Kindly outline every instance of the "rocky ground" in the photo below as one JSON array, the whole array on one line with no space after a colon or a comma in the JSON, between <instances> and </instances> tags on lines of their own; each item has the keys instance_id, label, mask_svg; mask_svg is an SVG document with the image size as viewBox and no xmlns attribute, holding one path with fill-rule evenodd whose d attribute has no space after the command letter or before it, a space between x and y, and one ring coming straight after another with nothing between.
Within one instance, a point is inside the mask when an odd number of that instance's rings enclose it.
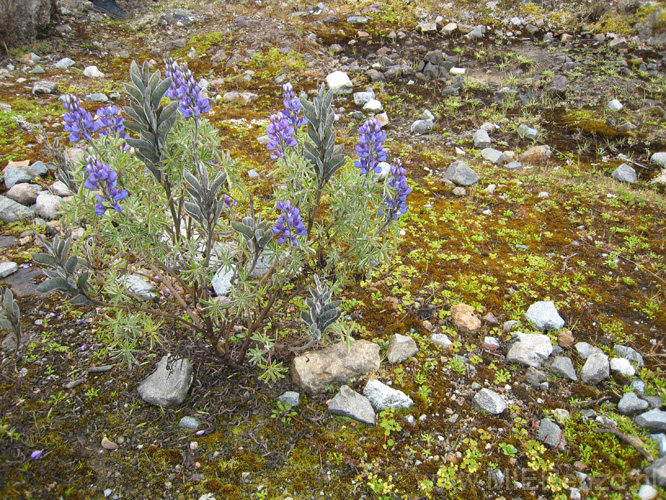
<instances>
[{"instance_id":1,"label":"rocky ground","mask_svg":"<svg viewBox=\"0 0 666 500\"><path fill-rule=\"evenodd\" d=\"M11 334L3 340L0 370L0 498L309 498L659 498L666 487L666 413L663 408L666 259L666 175L666 5L652 2L485 2L327 2L119 1L134 16L127 22L110 21L79 0L61 0L61 15L49 36L7 54L0 68L0 249L0 284L11 288L21 308L24 337L17 353ZM293 376L267 386L250 370L231 371L220 364L202 341L176 329L134 336L130 348L139 366L129 367L115 356L118 350L101 309L75 307L56 294L41 296L35 289L44 276L31 257L41 250L42 237L62 233L59 211L72 194L57 180L38 126L63 142L61 96L73 92L93 111L109 100L122 106L130 62L152 60L159 68L166 53L189 64L213 102L209 118L221 131L223 147L240 163L251 191L265 197L272 192L269 153L260 142L269 115L281 107L281 84L289 80L297 91L311 93L325 80L337 93L338 134L352 157L359 127L372 114L386 125L388 158L401 157L412 186L408 212L400 221L405 236L393 261L370 280L351 284L342 295L344 314L358 323L352 364L341 345L295 356L287 351L274 353L293 365ZM164 373L165 354L189 360Z\"/></svg>"}]
</instances>

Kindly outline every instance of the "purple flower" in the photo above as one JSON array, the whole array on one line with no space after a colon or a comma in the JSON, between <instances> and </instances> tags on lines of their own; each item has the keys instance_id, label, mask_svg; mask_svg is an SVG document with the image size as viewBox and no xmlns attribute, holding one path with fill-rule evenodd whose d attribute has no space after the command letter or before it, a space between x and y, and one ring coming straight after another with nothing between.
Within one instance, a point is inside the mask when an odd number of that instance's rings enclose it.
<instances>
[{"instance_id":1,"label":"purple flower","mask_svg":"<svg viewBox=\"0 0 666 500\"><path fill-rule=\"evenodd\" d=\"M38 460L42 458L42 454L43 454L42 450L36 450L31 453L31 458L34 460Z\"/></svg>"},{"instance_id":2,"label":"purple flower","mask_svg":"<svg viewBox=\"0 0 666 500\"><path fill-rule=\"evenodd\" d=\"M298 208L292 206L290 200L283 202L276 202L276 209L282 212L272 230L275 235L279 235L278 243L282 244L288 241L294 246L298 246L296 239L296 235L307 235L307 231L303 222L302 222Z\"/></svg>"},{"instance_id":3,"label":"purple flower","mask_svg":"<svg viewBox=\"0 0 666 500\"><path fill-rule=\"evenodd\" d=\"M271 154L271 159L284 158L284 151L286 147L294 147L297 143L293 136L294 130L289 121L281 111L270 116L270 122L266 129L267 134L270 139L267 149L273 151Z\"/></svg>"},{"instance_id":4,"label":"purple flower","mask_svg":"<svg viewBox=\"0 0 666 500\"><path fill-rule=\"evenodd\" d=\"M184 118L189 118L193 116L199 117L203 113L210 111L210 105L208 99L201 96L201 90L192 73L184 64L180 64L168 59L166 63L165 76L172 78L172 84L165 94L168 98L180 101L179 108Z\"/></svg>"},{"instance_id":5,"label":"purple flower","mask_svg":"<svg viewBox=\"0 0 666 500\"><path fill-rule=\"evenodd\" d=\"M379 210L380 214L385 216L389 219L396 219L408 211L406 201L407 196L411 193L411 188L408 186L405 173L406 171L399 159L396 159L391 167L388 185L393 192L392 196L387 193L384 197L384 203L386 210Z\"/></svg>"},{"instance_id":6,"label":"purple flower","mask_svg":"<svg viewBox=\"0 0 666 500\"><path fill-rule=\"evenodd\" d=\"M114 105L101 108L96 111L96 120L98 133L102 136L111 135L121 138L125 138L129 137L123 124L123 119L119 108Z\"/></svg>"},{"instance_id":7,"label":"purple flower","mask_svg":"<svg viewBox=\"0 0 666 500\"><path fill-rule=\"evenodd\" d=\"M285 109L283 113L291 126L296 130L303 125L307 124L307 120L301 113L301 104L299 99L295 95L291 83L285 83L283 86L283 102Z\"/></svg>"},{"instance_id":8,"label":"purple flower","mask_svg":"<svg viewBox=\"0 0 666 500\"><path fill-rule=\"evenodd\" d=\"M110 169L109 165L101 162L97 157L93 156L86 157L86 170L88 173L88 177L84 183L84 187L91 190L99 190L96 197L98 202L94 206L94 212L98 215L102 215L108 208L112 208L118 212L122 211L119 202L128 196L128 192L124 189L117 189L117 173ZM110 207L104 204L109 203Z\"/></svg>"},{"instance_id":9,"label":"purple flower","mask_svg":"<svg viewBox=\"0 0 666 500\"><path fill-rule=\"evenodd\" d=\"M378 173L382 172L379 163L386 160L386 154L383 148L383 143L387 136L381 130L381 125L375 118L371 118L364 123L359 129L360 134L359 143L356 147L356 151L359 156L359 160L355 161L354 165L359 168L362 175L366 175L371 171Z\"/></svg>"},{"instance_id":10,"label":"purple flower","mask_svg":"<svg viewBox=\"0 0 666 500\"><path fill-rule=\"evenodd\" d=\"M69 137L70 142L75 143L83 139L92 140L92 135L97 131L99 124L93 120L91 113L87 111L82 107L79 99L73 95L69 94L64 97L64 108L68 111L64 116L64 130L71 133Z\"/></svg>"}]
</instances>

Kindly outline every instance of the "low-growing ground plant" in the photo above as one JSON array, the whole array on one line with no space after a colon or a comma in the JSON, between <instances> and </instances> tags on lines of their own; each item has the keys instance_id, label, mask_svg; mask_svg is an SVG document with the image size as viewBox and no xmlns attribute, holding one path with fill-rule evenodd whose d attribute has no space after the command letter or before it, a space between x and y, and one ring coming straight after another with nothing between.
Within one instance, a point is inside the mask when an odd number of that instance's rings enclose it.
<instances>
[{"instance_id":1,"label":"low-growing ground plant","mask_svg":"<svg viewBox=\"0 0 666 500\"><path fill-rule=\"evenodd\" d=\"M39 287L43 291L59 290L71 296L74 304L89 303L115 310L105 322L112 331L124 333L114 340L114 348L131 364L138 343L128 336L124 318L132 317L132 329L148 318L175 324L186 334L198 332L227 366L238 367L248 362L263 369L263 380L274 380L284 372L275 350L292 308L309 289L308 310L301 315L312 340L307 345L325 340L331 331L349 335L350 329L333 325L340 315L340 302L331 299L350 277L368 275L374 267L387 261L398 239L397 218L407 212L406 198L411 191L399 159L389 166L382 145L386 137L375 118L361 125L356 162L348 161L336 140L332 107L333 95L322 85L313 101L296 97L290 84L283 85L283 110L272 115L266 130L271 158L276 161L274 203L253 198L239 182L240 175L232 157L219 149L217 131L204 117L211 104L203 97L191 71L184 66L168 59L165 78L145 65L131 65L131 82L125 85L132 104L124 109L126 121L115 105L97 110L95 119L72 94L65 97L65 128L70 134L69 141L87 144L81 160L74 164L60 161L60 179L78 194L65 206L64 227L84 227L85 236L76 240L55 238L35 260L46 267L48 279ZM157 291L140 291L136 280L157 282ZM160 325L150 324L151 332Z\"/></svg>"}]
</instances>

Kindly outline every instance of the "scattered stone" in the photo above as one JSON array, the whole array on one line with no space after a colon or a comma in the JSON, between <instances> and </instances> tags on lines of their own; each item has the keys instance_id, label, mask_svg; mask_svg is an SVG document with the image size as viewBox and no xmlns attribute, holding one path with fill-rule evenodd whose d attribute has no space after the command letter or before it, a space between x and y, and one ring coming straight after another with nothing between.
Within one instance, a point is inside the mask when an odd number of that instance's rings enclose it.
<instances>
[{"instance_id":1,"label":"scattered stone","mask_svg":"<svg viewBox=\"0 0 666 500\"><path fill-rule=\"evenodd\" d=\"M352 343L348 352L346 342L341 342L321 351L309 352L297 357L293 361L291 370L294 383L300 387L312 393L323 393L330 384L344 384L350 379L368 375L379 369L380 363L379 345L363 340L359 340Z\"/></svg>"},{"instance_id":2,"label":"scattered stone","mask_svg":"<svg viewBox=\"0 0 666 500\"><path fill-rule=\"evenodd\" d=\"M49 188L52 193L57 196L64 197L71 196L74 194L67 186L64 182L58 180L53 183Z\"/></svg>"},{"instance_id":3,"label":"scattered stone","mask_svg":"<svg viewBox=\"0 0 666 500\"><path fill-rule=\"evenodd\" d=\"M570 412L565 409L561 408L556 409L552 410L552 412L554 416L559 423L563 423L568 419L570 418Z\"/></svg>"},{"instance_id":4,"label":"scattered stone","mask_svg":"<svg viewBox=\"0 0 666 500\"><path fill-rule=\"evenodd\" d=\"M380 113L375 116L375 118L380 125L382 127L383 127L387 126L390 122L388 115L384 112L385 113Z\"/></svg>"},{"instance_id":5,"label":"scattered stone","mask_svg":"<svg viewBox=\"0 0 666 500\"><path fill-rule=\"evenodd\" d=\"M390 408L393 409L408 408L413 405L413 400L401 391L391 388L375 379L370 379L366 385L363 394L369 399L372 406L376 411L382 411Z\"/></svg>"},{"instance_id":6,"label":"scattered stone","mask_svg":"<svg viewBox=\"0 0 666 500\"><path fill-rule=\"evenodd\" d=\"M293 391L285 391L282 395L278 397L278 401L283 404L289 405L291 407L298 407L300 402L300 393Z\"/></svg>"},{"instance_id":7,"label":"scattered stone","mask_svg":"<svg viewBox=\"0 0 666 500\"><path fill-rule=\"evenodd\" d=\"M514 170L522 168L522 164L521 162L513 161L508 163L507 163L503 166L506 168L510 170Z\"/></svg>"},{"instance_id":8,"label":"scattered stone","mask_svg":"<svg viewBox=\"0 0 666 500\"><path fill-rule=\"evenodd\" d=\"M595 385L609 377L610 374L609 369L609 358L602 352L594 352L588 357L586 362L581 371L581 378L584 383L590 385Z\"/></svg>"},{"instance_id":9,"label":"scattered stone","mask_svg":"<svg viewBox=\"0 0 666 500\"><path fill-rule=\"evenodd\" d=\"M183 416L179 422L179 427L192 430L196 430L200 427L201 423L196 417Z\"/></svg>"},{"instance_id":10,"label":"scattered stone","mask_svg":"<svg viewBox=\"0 0 666 500\"><path fill-rule=\"evenodd\" d=\"M653 500L657 498L659 493L654 487L648 484L642 484L639 490L638 494L639 500Z\"/></svg>"},{"instance_id":11,"label":"scattered stone","mask_svg":"<svg viewBox=\"0 0 666 500\"><path fill-rule=\"evenodd\" d=\"M211 284L217 296L226 296L230 292L232 288L231 279L234 275L234 271L233 267L221 267L216 273L211 280Z\"/></svg>"},{"instance_id":12,"label":"scattered stone","mask_svg":"<svg viewBox=\"0 0 666 500\"><path fill-rule=\"evenodd\" d=\"M609 46L609 47L614 50L625 49L629 46L625 37L617 37L610 41Z\"/></svg>"},{"instance_id":13,"label":"scattered stone","mask_svg":"<svg viewBox=\"0 0 666 500\"><path fill-rule=\"evenodd\" d=\"M59 61L55 63L55 68L60 69L67 69L70 67L75 65L76 63L75 61L67 57L60 59Z\"/></svg>"},{"instance_id":14,"label":"scattered stone","mask_svg":"<svg viewBox=\"0 0 666 500\"><path fill-rule=\"evenodd\" d=\"M187 358L183 358L175 360L169 355L164 355L160 361L155 372L143 381L138 388L139 395L146 402L155 406L171 407L176 406L183 402L193 381L193 368L190 362Z\"/></svg>"},{"instance_id":15,"label":"scattered stone","mask_svg":"<svg viewBox=\"0 0 666 500\"><path fill-rule=\"evenodd\" d=\"M362 107L366 105L371 100L375 99L375 93L371 88L366 91L356 92L353 95L354 101L356 105Z\"/></svg>"},{"instance_id":16,"label":"scattered stone","mask_svg":"<svg viewBox=\"0 0 666 500\"><path fill-rule=\"evenodd\" d=\"M445 178L453 182L454 184L464 186L471 186L480 180L480 176L468 165L461 161L455 161L449 166L444 175Z\"/></svg>"},{"instance_id":17,"label":"scattered stone","mask_svg":"<svg viewBox=\"0 0 666 500\"><path fill-rule=\"evenodd\" d=\"M548 418L544 418L539 423L538 440L553 448L564 449L566 446L566 441L563 437L561 428L554 422Z\"/></svg>"},{"instance_id":18,"label":"scattered stone","mask_svg":"<svg viewBox=\"0 0 666 500\"><path fill-rule=\"evenodd\" d=\"M88 77L89 78L104 78L105 74L100 71L97 67L97 66L92 65L94 66L89 66L85 68L83 72L84 76Z\"/></svg>"},{"instance_id":19,"label":"scattered stone","mask_svg":"<svg viewBox=\"0 0 666 500\"><path fill-rule=\"evenodd\" d=\"M508 351L506 357L507 362L513 362L537 368L541 366L542 362L549 357L553 349L552 342L548 336L540 334L527 334L518 332L514 334L508 345Z\"/></svg>"},{"instance_id":20,"label":"scattered stone","mask_svg":"<svg viewBox=\"0 0 666 500\"><path fill-rule=\"evenodd\" d=\"M656 408L637 416L635 419L636 424L654 433L662 433L666 432L666 412Z\"/></svg>"},{"instance_id":21,"label":"scattered stone","mask_svg":"<svg viewBox=\"0 0 666 500\"><path fill-rule=\"evenodd\" d=\"M554 96L559 97L565 97L568 87L568 78L564 75L558 73L553 79L548 86L546 92Z\"/></svg>"},{"instance_id":22,"label":"scattered stone","mask_svg":"<svg viewBox=\"0 0 666 500\"><path fill-rule=\"evenodd\" d=\"M626 415L632 415L648 409L649 403L639 398L635 393L631 392L632 393L626 393L621 399L618 404L618 410L621 414Z\"/></svg>"},{"instance_id":23,"label":"scattered stone","mask_svg":"<svg viewBox=\"0 0 666 500\"><path fill-rule=\"evenodd\" d=\"M424 34L435 33L437 32L437 24L433 22L424 22L426 21L419 23L416 28Z\"/></svg>"},{"instance_id":24,"label":"scattered stone","mask_svg":"<svg viewBox=\"0 0 666 500\"><path fill-rule=\"evenodd\" d=\"M32 208L29 208L6 197L0 195L0 221L7 223L17 222L22 219L29 219L34 216L34 212Z\"/></svg>"},{"instance_id":25,"label":"scattered stone","mask_svg":"<svg viewBox=\"0 0 666 500\"><path fill-rule=\"evenodd\" d=\"M486 160L494 164L502 164L505 162L506 158L503 152L493 148L484 148L481 152L482 157Z\"/></svg>"},{"instance_id":26,"label":"scattered stone","mask_svg":"<svg viewBox=\"0 0 666 500\"><path fill-rule=\"evenodd\" d=\"M44 68L40 65L36 65L35 67L31 69L30 73L38 75L39 74L45 74L46 72Z\"/></svg>"},{"instance_id":27,"label":"scattered stone","mask_svg":"<svg viewBox=\"0 0 666 500\"><path fill-rule=\"evenodd\" d=\"M428 133L432 131L434 127L434 120L416 120L411 124L410 130L413 134L418 135L423 135Z\"/></svg>"},{"instance_id":28,"label":"scattered stone","mask_svg":"<svg viewBox=\"0 0 666 500\"><path fill-rule=\"evenodd\" d=\"M118 445L114 442L110 440L105 436L102 439L101 444L104 449L112 451L118 449Z\"/></svg>"},{"instance_id":29,"label":"scattered stone","mask_svg":"<svg viewBox=\"0 0 666 500\"><path fill-rule=\"evenodd\" d=\"M631 386L633 390L641 396L644 396L645 390L645 384L642 380L638 379L631 381Z\"/></svg>"},{"instance_id":30,"label":"scattered stone","mask_svg":"<svg viewBox=\"0 0 666 500\"><path fill-rule=\"evenodd\" d=\"M613 112L617 112L623 109L624 106L622 104L619 100L615 99L612 99L607 105L607 110Z\"/></svg>"},{"instance_id":31,"label":"scattered stone","mask_svg":"<svg viewBox=\"0 0 666 500\"><path fill-rule=\"evenodd\" d=\"M347 18L347 23L352 24L365 24L368 22L368 18L363 16L351 16Z\"/></svg>"},{"instance_id":32,"label":"scattered stone","mask_svg":"<svg viewBox=\"0 0 666 500\"><path fill-rule=\"evenodd\" d=\"M47 220L53 220L58 217L58 213L61 207L62 201L61 197L45 193L43 193L38 195L35 206L35 210L39 216Z\"/></svg>"},{"instance_id":33,"label":"scattered stone","mask_svg":"<svg viewBox=\"0 0 666 500\"><path fill-rule=\"evenodd\" d=\"M472 334L477 332L482 326L481 320L476 316L472 307L466 304L455 304L450 309L452 320L457 329L463 332Z\"/></svg>"},{"instance_id":34,"label":"scattered stone","mask_svg":"<svg viewBox=\"0 0 666 500\"><path fill-rule=\"evenodd\" d=\"M6 187L8 190L18 184L22 183L26 183L31 181L37 177L37 174L29 167L9 167L4 169L4 180Z\"/></svg>"},{"instance_id":35,"label":"scattered stone","mask_svg":"<svg viewBox=\"0 0 666 500\"><path fill-rule=\"evenodd\" d=\"M390 341L387 352L387 360L392 364L404 361L415 355L418 351L417 345L414 339L408 336L404 336L399 334L395 334Z\"/></svg>"},{"instance_id":36,"label":"scattered stone","mask_svg":"<svg viewBox=\"0 0 666 500\"><path fill-rule=\"evenodd\" d=\"M502 326L502 331L505 333L509 333L518 322L517 320L509 320L505 322L504 322Z\"/></svg>"},{"instance_id":37,"label":"scattered stone","mask_svg":"<svg viewBox=\"0 0 666 500\"><path fill-rule=\"evenodd\" d=\"M454 22L450 22L442 28L442 32L445 34L451 34L458 30L458 25Z\"/></svg>"},{"instance_id":38,"label":"scattered stone","mask_svg":"<svg viewBox=\"0 0 666 500\"><path fill-rule=\"evenodd\" d=\"M346 72L339 71L335 71L326 77L326 81L328 86L333 93L337 95L349 94L353 92L353 85Z\"/></svg>"},{"instance_id":39,"label":"scattered stone","mask_svg":"<svg viewBox=\"0 0 666 500\"><path fill-rule=\"evenodd\" d=\"M551 301L540 301L531 305L525 315L525 319L532 323L538 330L545 331L549 331L561 329L564 326L565 322L560 316L553 302Z\"/></svg>"},{"instance_id":40,"label":"scattered stone","mask_svg":"<svg viewBox=\"0 0 666 500\"><path fill-rule=\"evenodd\" d=\"M492 414L500 414L508 407L503 397L499 394L489 389L483 388L473 398L473 404L479 409Z\"/></svg>"},{"instance_id":41,"label":"scattered stone","mask_svg":"<svg viewBox=\"0 0 666 500\"><path fill-rule=\"evenodd\" d=\"M666 488L666 457L661 457L656 460L650 465L644 469L644 472L648 478L650 482L662 488Z\"/></svg>"},{"instance_id":42,"label":"scattered stone","mask_svg":"<svg viewBox=\"0 0 666 500\"><path fill-rule=\"evenodd\" d=\"M357 393L346 385L342 385L335 397L328 402L328 409L331 413L352 418L366 424L374 425L376 421L376 416L369 399Z\"/></svg>"},{"instance_id":43,"label":"scattered stone","mask_svg":"<svg viewBox=\"0 0 666 500\"><path fill-rule=\"evenodd\" d=\"M501 346L499 341L496 337L486 336L484 339L483 347L491 351L495 351L499 349Z\"/></svg>"},{"instance_id":44,"label":"scattered stone","mask_svg":"<svg viewBox=\"0 0 666 500\"><path fill-rule=\"evenodd\" d=\"M636 372L630 361L624 358L613 358L610 362L610 369L619 373L626 376L634 376Z\"/></svg>"},{"instance_id":45,"label":"scattered stone","mask_svg":"<svg viewBox=\"0 0 666 500\"><path fill-rule=\"evenodd\" d=\"M466 69L465 68L455 67L455 66L450 68L449 73L454 76L461 76L465 74L466 73Z\"/></svg>"},{"instance_id":46,"label":"scattered stone","mask_svg":"<svg viewBox=\"0 0 666 500\"><path fill-rule=\"evenodd\" d=\"M521 138L531 140L533 141L537 139L538 134L538 130L530 127L522 123L518 128L518 133Z\"/></svg>"},{"instance_id":47,"label":"scattered stone","mask_svg":"<svg viewBox=\"0 0 666 500\"><path fill-rule=\"evenodd\" d=\"M105 103L109 101L109 99L105 94L101 93L94 93L85 96L85 100L88 102L94 102Z\"/></svg>"},{"instance_id":48,"label":"scattered stone","mask_svg":"<svg viewBox=\"0 0 666 500\"><path fill-rule=\"evenodd\" d=\"M154 292L155 288L141 276L136 274L132 274L119 278L119 282L129 291L137 295L144 300L150 300L156 298L157 296Z\"/></svg>"},{"instance_id":49,"label":"scattered stone","mask_svg":"<svg viewBox=\"0 0 666 500\"><path fill-rule=\"evenodd\" d=\"M13 186L7 191L6 195L9 199L26 206L32 206L36 201L38 194L41 190L40 186L23 182Z\"/></svg>"},{"instance_id":50,"label":"scattered stone","mask_svg":"<svg viewBox=\"0 0 666 500\"><path fill-rule=\"evenodd\" d=\"M441 347L445 349L449 349L453 344L451 340L449 339L447 335L443 334L434 334L430 336L430 340L436 345Z\"/></svg>"},{"instance_id":51,"label":"scattered stone","mask_svg":"<svg viewBox=\"0 0 666 500\"><path fill-rule=\"evenodd\" d=\"M377 99L373 99L369 101L363 106L363 110L367 112L374 113L379 113L383 111L383 106L380 101L376 100Z\"/></svg>"},{"instance_id":52,"label":"scattered stone","mask_svg":"<svg viewBox=\"0 0 666 500\"><path fill-rule=\"evenodd\" d=\"M483 38L485 31L485 26L479 25L474 28L464 36L467 38L470 39L478 39Z\"/></svg>"},{"instance_id":53,"label":"scattered stone","mask_svg":"<svg viewBox=\"0 0 666 500\"><path fill-rule=\"evenodd\" d=\"M552 372L565 377L573 381L578 381L578 378L572 362L570 358L561 356L556 356L550 368Z\"/></svg>"},{"instance_id":54,"label":"scattered stone","mask_svg":"<svg viewBox=\"0 0 666 500\"><path fill-rule=\"evenodd\" d=\"M6 278L8 276L18 271L18 266L19 265L14 262L2 262L4 263L0 263L0 279Z\"/></svg>"},{"instance_id":55,"label":"scattered stone","mask_svg":"<svg viewBox=\"0 0 666 500\"><path fill-rule=\"evenodd\" d=\"M535 146L529 149L522 154L518 158L518 162L535 165L546 163L551 156L552 156L552 152L549 146L542 145L538 146Z\"/></svg>"},{"instance_id":56,"label":"scattered stone","mask_svg":"<svg viewBox=\"0 0 666 500\"><path fill-rule=\"evenodd\" d=\"M644 364L642 355L632 348L627 346L619 345L615 345L614 350L617 355L622 358L628 359L630 361L638 364L638 366L643 366Z\"/></svg>"},{"instance_id":57,"label":"scattered stone","mask_svg":"<svg viewBox=\"0 0 666 500\"><path fill-rule=\"evenodd\" d=\"M649 437L657 443L659 447L659 456L661 457L666 456L666 434L661 433L659 434L650 434Z\"/></svg>"},{"instance_id":58,"label":"scattered stone","mask_svg":"<svg viewBox=\"0 0 666 500\"><path fill-rule=\"evenodd\" d=\"M33 95L40 95L55 94L58 88L58 84L54 82L44 81L39 81L34 84L32 91Z\"/></svg>"},{"instance_id":59,"label":"scattered stone","mask_svg":"<svg viewBox=\"0 0 666 500\"><path fill-rule=\"evenodd\" d=\"M568 349L572 348L574 344L574 338L570 330L565 330L558 333L558 345L563 348Z\"/></svg>"},{"instance_id":60,"label":"scattered stone","mask_svg":"<svg viewBox=\"0 0 666 500\"><path fill-rule=\"evenodd\" d=\"M576 350L577 350L580 357L584 360L588 359L592 354L597 353L603 353L603 351L597 347L593 346L586 342L580 342L575 345Z\"/></svg>"},{"instance_id":61,"label":"scattered stone","mask_svg":"<svg viewBox=\"0 0 666 500\"><path fill-rule=\"evenodd\" d=\"M499 321L495 315L491 312L489 312L481 318L484 321L490 326L494 327L499 326Z\"/></svg>"},{"instance_id":62,"label":"scattered stone","mask_svg":"<svg viewBox=\"0 0 666 500\"><path fill-rule=\"evenodd\" d=\"M489 148L491 144L491 139L487 131L482 129L478 129L474 134L473 139L475 149L480 149Z\"/></svg>"},{"instance_id":63,"label":"scattered stone","mask_svg":"<svg viewBox=\"0 0 666 500\"><path fill-rule=\"evenodd\" d=\"M535 386L540 386L542 383L547 382L547 375L543 372L535 368L530 366L526 373L526 380L530 385Z\"/></svg>"},{"instance_id":64,"label":"scattered stone","mask_svg":"<svg viewBox=\"0 0 666 500\"><path fill-rule=\"evenodd\" d=\"M652 154L652 155L650 159L651 163L653 163L662 167L666 167L666 152L659 152Z\"/></svg>"},{"instance_id":65,"label":"scattered stone","mask_svg":"<svg viewBox=\"0 0 666 500\"><path fill-rule=\"evenodd\" d=\"M637 175L635 169L625 163L623 163L614 170L611 175L613 178L621 182L631 183L635 183L637 179Z\"/></svg>"}]
</instances>

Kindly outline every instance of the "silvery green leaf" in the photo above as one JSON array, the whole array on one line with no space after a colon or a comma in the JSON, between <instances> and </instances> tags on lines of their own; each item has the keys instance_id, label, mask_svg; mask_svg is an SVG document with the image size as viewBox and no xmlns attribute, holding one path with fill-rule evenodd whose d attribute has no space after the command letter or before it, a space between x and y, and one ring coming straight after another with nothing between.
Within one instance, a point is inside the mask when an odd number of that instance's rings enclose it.
<instances>
[{"instance_id":1,"label":"silvery green leaf","mask_svg":"<svg viewBox=\"0 0 666 500\"><path fill-rule=\"evenodd\" d=\"M10 312L11 312L13 308L14 300L12 291L8 288L7 288L4 294L4 307L5 311Z\"/></svg>"},{"instance_id":2,"label":"silvery green leaf","mask_svg":"<svg viewBox=\"0 0 666 500\"><path fill-rule=\"evenodd\" d=\"M124 83L124 87L126 91L130 96L131 97L138 102L140 102L141 101L143 96L141 90L137 87L136 86L129 83Z\"/></svg>"},{"instance_id":3,"label":"silvery green leaf","mask_svg":"<svg viewBox=\"0 0 666 500\"><path fill-rule=\"evenodd\" d=\"M154 108L158 107L162 98L173 82L171 78L167 78L162 80L157 84L152 93L152 98L151 103ZM157 72L158 77L159 79L159 75Z\"/></svg>"},{"instance_id":4,"label":"silvery green leaf","mask_svg":"<svg viewBox=\"0 0 666 500\"><path fill-rule=\"evenodd\" d=\"M80 274L79 275L77 279L77 286L79 289L83 289L89 277L89 271L85 271Z\"/></svg>"},{"instance_id":5,"label":"silvery green leaf","mask_svg":"<svg viewBox=\"0 0 666 500\"><path fill-rule=\"evenodd\" d=\"M73 274L76 267L78 263L78 258L75 256L71 256L67 261L65 268L66 273L69 275Z\"/></svg>"},{"instance_id":6,"label":"silvery green leaf","mask_svg":"<svg viewBox=\"0 0 666 500\"><path fill-rule=\"evenodd\" d=\"M33 256L33 260L38 263L44 265L55 267L57 263L56 259L50 255L43 253L38 253Z\"/></svg>"},{"instance_id":7,"label":"silvery green leaf","mask_svg":"<svg viewBox=\"0 0 666 500\"><path fill-rule=\"evenodd\" d=\"M14 328L10 321L4 318L0 318L0 328L4 328L13 332Z\"/></svg>"},{"instance_id":8,"label":"silvery green leaf","mask_svg":"<svg viewBox=\"0 0 666 500\"><path fill-rule=\"evenodd\" d=\"M75 305L85 305L90 301L83 295L80 294L75 296L70 300L70 304Z\"/></svg>"},{"instance_id":9,"label":"silvery green leaf","mask_svg":"<svg viewBox=\"0 0 666 500\"><path fill-rule=\"evenodd\" d=\"M37 287L37 291L41 293L46 293L55 290L68 291L70 287L65 279L61 277L57 277L48 279L43 282Z\"/></svg>"}]
</instances>

